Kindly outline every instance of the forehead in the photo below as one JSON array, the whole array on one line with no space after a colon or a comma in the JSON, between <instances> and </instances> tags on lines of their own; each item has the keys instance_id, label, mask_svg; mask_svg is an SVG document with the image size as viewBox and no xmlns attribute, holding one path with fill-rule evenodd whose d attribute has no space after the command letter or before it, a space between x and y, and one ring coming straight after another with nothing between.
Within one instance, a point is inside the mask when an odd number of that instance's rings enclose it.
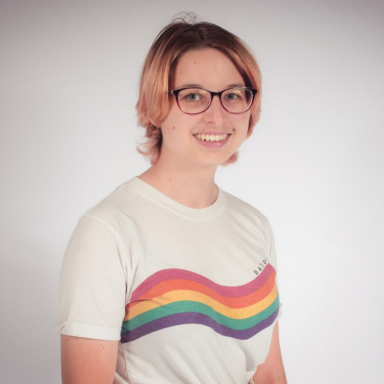
<instances>
[{"instance_id":1,"label":"forehead","mask_svg":"<svg viewBox=\"0 0 384 384\"><path fill-rule=\"evenodd\" d=\"M219 91L231 85L245 85L243 78L233 62L223 53L218 50L211 48L205 48L207 49L193 50L188 51L181 56L175 69L172 81L172 87L179 88L189 86L199 86L214 91Z\"/></svg>"}]
</instances>

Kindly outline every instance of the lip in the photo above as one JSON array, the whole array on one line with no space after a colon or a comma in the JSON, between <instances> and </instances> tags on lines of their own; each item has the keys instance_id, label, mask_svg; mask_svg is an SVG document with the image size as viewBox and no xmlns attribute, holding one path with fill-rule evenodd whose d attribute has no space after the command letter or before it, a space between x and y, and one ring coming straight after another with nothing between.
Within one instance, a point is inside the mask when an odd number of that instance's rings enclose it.
<instances>
[{"instance_id":1,"label":"lip","mask_svg":"<svg viewBox=\"0 0 384 384\"><path fill-rule=\"evenodd\" d=\"M232 134L233 133L229 133L223 132L224 133L218 132L205 132L202 134L211 135L228 135L224 140L220 141L207 141L199 139L196 137L197 133L193 135L196 141L201 145L207 148L215 149L219 149L225 146Z\"/></svg>"}]
</instances>

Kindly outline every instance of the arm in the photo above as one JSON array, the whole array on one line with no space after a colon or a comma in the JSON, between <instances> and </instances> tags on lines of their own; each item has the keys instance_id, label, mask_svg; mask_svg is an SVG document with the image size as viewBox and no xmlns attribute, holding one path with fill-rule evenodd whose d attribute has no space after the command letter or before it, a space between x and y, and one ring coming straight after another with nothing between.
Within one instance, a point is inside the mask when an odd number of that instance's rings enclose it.
<instances>
[{"instance_id":1,"label":"arm","mask_svg":"<svg viewBox=\"0 0 384 384\"><path fill-rule=\"evenodd\" d=\"M120 337L121 326L125 312L125 295L126 289L124 255L121 250L115 236L105 223L92 217L82 216L72 236L67 248L62 267L60 284L57 327L61 337L61 352L62 378L64 384L112 384L115 375L118 345Z\"/></svg>"},{"instance_id":2,"label":"arm","mask_svg":"<svg viewBox=\"0 0 384 384\"><path fill-rule=\"evenodd\" d=\"M283 364L280 347L279 339L278 326L277 321L273 331L270 349L267 357L264 363L259 366L253 378L255 384L287 384L287 381Z\"/></svg>"},{"instance_id":3,"label":"arm","mask_svg":"<svg viewBox=\"0 0 384 384\"><path fill-rule=\"evenodd\" d=\"M65 335L61 335L61 354L62 380L63 384L112 384L114 379L114 375L116 368L118 345L118 341L110 341L80 338Z\"/></svg>"}]
</instances>

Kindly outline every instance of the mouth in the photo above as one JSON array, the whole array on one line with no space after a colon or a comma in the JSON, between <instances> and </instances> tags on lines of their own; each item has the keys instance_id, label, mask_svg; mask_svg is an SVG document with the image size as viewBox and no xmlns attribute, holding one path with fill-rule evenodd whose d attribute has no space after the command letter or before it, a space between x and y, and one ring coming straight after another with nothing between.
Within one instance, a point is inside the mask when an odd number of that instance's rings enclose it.
<instances>
[{"instance_id":1,"label":"mouth","mask_svg":"<svg viewBox=\"0 0 384 384\"><path fill-rule=\"evenodd\" d=\"M224 141L232 134L220 134L216 135L212 134L194 134L196 135L192 135L199 140L205 141L208 142L217 142Z\"/></svg>"}]
</instances>

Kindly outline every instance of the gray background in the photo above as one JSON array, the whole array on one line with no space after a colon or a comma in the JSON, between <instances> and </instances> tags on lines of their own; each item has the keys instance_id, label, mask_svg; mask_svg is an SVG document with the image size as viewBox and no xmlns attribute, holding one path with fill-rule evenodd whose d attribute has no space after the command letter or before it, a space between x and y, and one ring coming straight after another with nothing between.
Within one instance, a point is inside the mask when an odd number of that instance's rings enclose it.
<instances>
[{"instance_id":1,"label":"gray background","mask_svg":"<svg viewBox=\"0 0 384 384\"><path fill-rule=\"evenodd\" d=\"M134 107L137 98L138 78L143 59L156 34L177 12L195 11L205 20L216 23L242 37L254 51L262 70L264 91L262 116L253 136L243 146L238 164L218 170L217 182L221 187L256 206L269 218L275 233L278 256L283 317L280 322L281 342L287 374L290 384L378 384L384 382L383 367L383 241L384 87L384 1L282 1L117 1L33 1L0 0L0 70L1 177L0 352L0 383L60 383L59 339L54 330L59 273L65 247L80 215L122 183L149 167L134 148L142 132L137 128Z\"/></svg>"}]
</instances>

